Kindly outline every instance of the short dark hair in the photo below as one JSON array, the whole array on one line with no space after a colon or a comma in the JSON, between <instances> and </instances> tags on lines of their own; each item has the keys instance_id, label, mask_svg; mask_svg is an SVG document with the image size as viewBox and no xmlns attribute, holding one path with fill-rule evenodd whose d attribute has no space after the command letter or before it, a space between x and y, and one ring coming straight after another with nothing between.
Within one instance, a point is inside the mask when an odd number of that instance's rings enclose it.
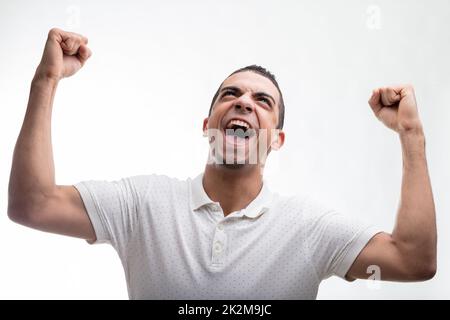
<instances>
[{"instance_id":1,"label":"short dark hair","mask_svg":"<svg viewBox=\"0 0 450 320\"><path fill-rule=\"evenodd\" d=\"M230 74L227 78L235 74L240 72L249 71L254 72L265 77L271 81L275 86L278 90L280 95L279 106L279 119L277 129L282 129L284 124L285 107L284 106L283 96L275 77L272 73L263 67L256 65L251 65L239 69ZM219 94L220 88L222 87L223 81L217 90L212 100L210 107L208 116L210 116L212 111L213 106Z\"/></svg>"}]
</instances>

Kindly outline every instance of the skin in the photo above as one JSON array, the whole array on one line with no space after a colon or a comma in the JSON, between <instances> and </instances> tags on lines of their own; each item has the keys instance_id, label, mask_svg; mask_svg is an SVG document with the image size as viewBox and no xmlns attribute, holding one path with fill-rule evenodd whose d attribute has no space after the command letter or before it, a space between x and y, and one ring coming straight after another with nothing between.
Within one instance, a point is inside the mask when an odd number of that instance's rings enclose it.
<instances>
[{"instance_id":1,"label":"skin","mask_svg":"<svg viewBox=\"0 0 450 320\"><path fill-rule=\"evenodd\" d=\"M42 58L31 84L30 96L24 121L14 151L9 187L8 216L14 221L33 228L49 232L82 238L91 241L95 241L95 233L80 196L74 186L55 185L51 137L51 119L53 100L59 80L74 74L81 68L91 55L85 37L53 28L49 33ZM412 281L425 280L434 276L436 268L436 233L435 210L425 154L425 140L422 126L418 113L413 88L407 85L375 89L368 102L377 118L389 128L397 133L401 142L403 158L403 173L400 204L395 227L392 233L380 233L373 237L359 255L347 274L347 279L368 278L367 267L374 264L381 268L381 280ZM203 130L223 128L227 120L235 116L243 117L255 127L262 129L275 129L278 122L279 94L275 86L266 78L253 72L241 72L226 78L221 88L232 86L240 89L233 94L220 95L214 104L211 116L203 120ZM225 215L246 207L257 195L261 189L264 160L256 164L224 165L209 163L205 166L203 185L208 196L213 200L219 202ZM279 131L274 137L269 134L267 154L282 147L286 133ZM261 91L274 98L271 107L260 96Z\"/></svg>"},{"instance_id":2,"label":"skin","mask_svg":"<svg viewBox=\"0 0 450 320\"><path fill-rule=\"evenodd\" d=\"M376 117L386 126L398 134L401 144L403 160L403 171L400 203L397 214L395 227L391 234L381 233L375 236L362 251L350 269L347 275L347 279L367 278L369 265L376 265L380 267L382 280L414 281L430 279L436 274L437 231L436 227L435 208L430 180L427 165L425 149L425 138L421 121L418 113L414 90L411 84L374 89L368 102Z\"/></svg>"},{"instance_id":3,"label":"skin","mask_svg":"<svg viewBox=\"0 0 450 320\"><path fill-rule=\"evenodd\" d=\"M55 185L55 173L52 150L51 135L51 118L53 101L58 83L62 78L71 76L81 68L90 56L91 52L87 46L88 39L78 34L66 32L58 29L53 29L49 32L42 59L32 80L29 100L23 124L15 147L9 185L8 200L8 215L13 221L39 230L82 238L89 240L95 240L96 236L78 191L72 186Z\"/></svg>"},{"instance_id":4,"label":"skin","mask_svg":"<svg viewBox=\"0 0 450 320\"><path fill-rule=\"evenodd\" d=\"M210 117L204 119L203 130L214 129L223 130L228 120L237 117L244 119L251 124L253 128L269 130L277 128L279 109L278 102L280 98L278 90L270 80L254 72L247 71L235 74L226 79L221 87L219 96L214 104ZM206 192L212 200L220 203L225 216L246 207L258 194L262 186L262 176L263 164L260 160L257 164L248 164L237 167L213 163L205 165L203 184ZM277 138L267 135L267 145L276 150L283 146L285 135L283 131L278 131ZM262 97L256 94L262 92L274 98ZM226 88L239 88L235 91Z\"/></svg>"}]
</instances>

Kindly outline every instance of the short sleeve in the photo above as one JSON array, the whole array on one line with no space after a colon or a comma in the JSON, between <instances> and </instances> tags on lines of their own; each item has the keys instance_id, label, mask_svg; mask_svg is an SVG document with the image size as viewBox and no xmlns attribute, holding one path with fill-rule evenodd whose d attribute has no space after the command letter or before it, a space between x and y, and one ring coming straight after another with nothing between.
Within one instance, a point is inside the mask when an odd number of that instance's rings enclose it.
<instances>
[{"instance_id":1,"label":"short sleeve","mask_svg":"<svg viewBox=\"0 0 450 320\"><path fill-rule=\"evenodd\" d=\"M335 275L345 279L345 276L355 260L373 236L382 231L371 225L367 224L334 211L330 211L317 216L309 231L309 242L311 258L321 281L326 278Z\"/></svg>"},{"instance_id":2,"label":"short sleeve","mask_svg":"<svg viewBox=\"0 0 450 320\"><path fill-rule=\"evenodd\" d=\"M121 249L125 248L131 235L136 227L138 218L139 210L142 200L145 196L149 185L148 176L135 176L113 181L83 181L73 185L79 192L94 229L96 236L96 241L93 243L109 243L117 249Z\"/></svg>"}]
</instances>

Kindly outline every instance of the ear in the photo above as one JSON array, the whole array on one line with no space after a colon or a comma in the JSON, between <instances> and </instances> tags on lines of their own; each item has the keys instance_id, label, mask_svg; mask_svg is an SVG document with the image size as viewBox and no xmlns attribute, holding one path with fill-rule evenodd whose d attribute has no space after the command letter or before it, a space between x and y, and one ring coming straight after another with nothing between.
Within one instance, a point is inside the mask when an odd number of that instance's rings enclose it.
<instances>
[{"instance_id":1,"label":"ear","mask_svg":"<svg viewBox=\"0 0 450 320\"><path fill-rule=\"evenodd\" d=\"M205 138L208 134L207 133L208 126L208 122L209 118L208 117L204 119L203 122L203 135Z\"/></svg>"},{"instance_id":2,"label":"ear","mask_svg":"<svg viewBox=\"0 0 450 320\"><path fill-rule=\"evenodd\" d=\"M271 149L275 150L279 150L283 145L285 140L285 134L282 130L278 129L276 129L273 134L274 135L273 138L271 145Z\"/></svg>"}]
</instances>

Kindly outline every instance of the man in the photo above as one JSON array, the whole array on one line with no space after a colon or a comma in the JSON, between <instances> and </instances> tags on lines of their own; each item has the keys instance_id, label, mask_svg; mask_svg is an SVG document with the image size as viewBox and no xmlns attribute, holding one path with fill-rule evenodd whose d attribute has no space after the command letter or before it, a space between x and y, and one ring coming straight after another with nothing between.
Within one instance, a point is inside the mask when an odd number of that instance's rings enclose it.
<instances>
[{"instance_id":1,"label":"man","mask_svg":"<svg viewBox=\"0 0 450 320\"><path fill-rule=\"evenodd\" d=\"M436 268L436 238L435 211L425 155L425 141L412 86L387 87L374 90L368 102L377 118L399 135L403 154L403 179L396 225L392 233L385 233L359 222L351 220L332 210L324 208L306 197L284 197L270 192L262 176L266 156L283 145L285 135L283 131L284 105L281 92L274 77L262 67L252 66L236 71L222 83L212 102L209 115L203 122L204 135L209 137L211 152L203 174L183 181L159 175L136 176L115 181L85 181L72 186L55 185L50 128L53 98L59 81L76 73L91 55L86 37L53 28L49 33L42 58L32 82L28 107L14 153L9 188L8 216L14 221L36 229L85 239L90 243L108 242L116 249L124 265L130 299L315 299L320 281L334 274L348 280L369 278L368 270L378 269L382 280L401 281L419 281L433 278Z\"/></svg>"}]
</instances>

